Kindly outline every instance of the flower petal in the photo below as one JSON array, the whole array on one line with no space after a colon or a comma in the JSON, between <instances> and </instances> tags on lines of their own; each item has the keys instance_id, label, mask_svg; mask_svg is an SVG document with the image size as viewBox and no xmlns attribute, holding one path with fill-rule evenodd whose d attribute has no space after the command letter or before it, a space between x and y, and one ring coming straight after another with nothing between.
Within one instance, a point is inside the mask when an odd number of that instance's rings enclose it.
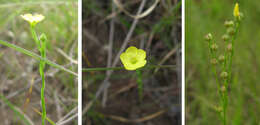
<instances>
[{"instance_id":1,"label":"flower petal","mask_svg":"<svg viewBox=\"0 0 260 125\"><path fill-rule=\"evenodd\" d=\"M120 58L122 62L127 60L127 54L126 53L122 53L120 56Z\"/></svg>"},{"instance_id":2,"label":"flower petal","mask_svg":"<svg viewBox=\"0 0 260 125\"><path fill-rule=\"evenodd\" d=\"M128 49L124 52L128 53L137 54L138 49L136 47L132 46L128 47L130 48L126 48Z\"/></svg>"},{"instance_id":3,"label":"flower petal","mask_svg":"<svg viewBox=\"0 0 260 125\"><path fill-rule=\"evenodd\" d=\"M141 60L136 64L136 68L140 68L144 66L146 66L144 65L148 62L145 60Z\"/></svg>"},{"instance_id":4,"label":"flower petal","mask_svg":"<svg viewBox=\"0 0 260 125\"><path fill-rule=\"evenodd\" d=\"M146 52L144 50L140 49L138 49L137 54L138 57L136 57L140 60L144 60L146 57Z\"/></svg>"},{"instance_id":5,"label":"flower petal","mask_svg":"<svg viewBox=\"0 0 260 125\"><path fill-rule=\"evenodd\" d=\"M132 63L127 63L123 65L125 66L124 67L128 70L136 70L138 68L136 66L131 64Z\"/></svg>"}]
</instances>

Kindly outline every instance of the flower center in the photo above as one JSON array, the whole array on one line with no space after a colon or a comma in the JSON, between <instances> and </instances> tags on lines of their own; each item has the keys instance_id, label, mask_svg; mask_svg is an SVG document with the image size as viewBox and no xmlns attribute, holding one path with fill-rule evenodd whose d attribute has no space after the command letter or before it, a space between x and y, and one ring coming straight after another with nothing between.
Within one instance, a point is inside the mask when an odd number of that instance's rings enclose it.
<instances>
[{"instance_id":1,"label":"flower center","mask_svg":"<svg viewBox=\"0 0 260 125\"><path fill-rule=\"evenodd\" d=\"M130 62L133 64L135 64L139 61L134 57L132 58L131 58Z\"/></svg>"}]
</instances>

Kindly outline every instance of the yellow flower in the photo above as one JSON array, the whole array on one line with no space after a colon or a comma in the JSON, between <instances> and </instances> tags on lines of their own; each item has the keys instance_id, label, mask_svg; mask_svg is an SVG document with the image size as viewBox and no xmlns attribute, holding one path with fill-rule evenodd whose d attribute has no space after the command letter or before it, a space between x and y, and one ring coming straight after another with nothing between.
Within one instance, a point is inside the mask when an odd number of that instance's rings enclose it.
<instances>
[{"instance_id":1,"label":"yellow flower","mask_svg":"<svg viewBox=\"0 0 260 125\"><path fill-rule=\"evenodd\" d=\"M236 3L234 8L233 13L234 17L238 18L239 20L240 18L239 5L240 4Z\"/></svg>"},{"instance_id":2,"label":"yellow flower","mask_svg":"<svg viewBox=\"0 0 260 125\"><path fill-rule=\"evenodd\" d=\"M29 14L25 14L20 16L22 17L22 18L27 21L32 25L34 26L35 25L39 22L42 21L45 17L43 15L39 14L33 14L35 15Z\"/></svg>"},{"instance_id":3,"label":"yellow flower","mask_svg":"<svg viewBox=\"0 0 260 125\"><path fill-rule=\"evenodd\" d=\"M122 62L125 68L125 69L130 70L135 70L142 67L146 64L147 61L145 60L146 56L146 52L145 51L141 49L137 49L136 47L132 46L128 48L127 49L127 50L120 55L121 62Z\"/></svg>"}]
</instances>

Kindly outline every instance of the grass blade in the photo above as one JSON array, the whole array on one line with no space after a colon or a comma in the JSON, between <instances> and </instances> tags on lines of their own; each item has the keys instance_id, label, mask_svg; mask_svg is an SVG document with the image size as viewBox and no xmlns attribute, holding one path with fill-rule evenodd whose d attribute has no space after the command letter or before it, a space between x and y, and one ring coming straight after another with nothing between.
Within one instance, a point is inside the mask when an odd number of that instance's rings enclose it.
<instances>
[{"instance_id":1,"label":"grass blade","mask_svg":"<svg viewBox=\"0 0 260 125\"><path fill-rule=\"evenodd\" d=\"M56 125L55 122L53 122L50 118L46 117L46 120L52 125ZM35 108L32 109L38 114L42 116L42 113Z\"/></svg>"},{"instance_id":2,"label":"grass blade","mask_svg":"<svg viewBox=\"0 0 260 125\"><path fill-rule=\"evenodd\" d=\"M49 65L55 68L62 70L75 76L78 76L77 73L74 72L68 69L64 68L64 67L53 62L45 58L43 58L40 56L32 52L20 47L10 43L0 40L0 44L1 44L8 47L16 50L17 51L32 57L33 58L39 61L43 61L45 62Z\"/></svg>"},{"instance_id":3,"label":"grass blade","mask_svg":"<svg viewBox=\"0 0 260 125\"><path fill-rule=\"evenodd\" d=\"M101 68L82 68L82 72L88 72L95 71L99 71L114 70L121 70L126 68L122 67L107 67L109 68L103 67L99 67ZM143 68L149 68L147 69L151 68L149 69L156 68L172 68L176 69L176 65L148 65L150 66L146 66Z\"/></svg>"},{"instance_id":4,"label":"grass blade","mask_svg":"<svg viewBox=\"0 0 260 125\"><path fill-rule=\"evenodd\" d=\"M7 104L8 107L15 112L16 115L27 125L34 125L30 119L29 121L29 119L22 111L17 108L10 102L2 95L0 93L0 99L3 100L4 103Z\"/></svg>"}]
</instances>

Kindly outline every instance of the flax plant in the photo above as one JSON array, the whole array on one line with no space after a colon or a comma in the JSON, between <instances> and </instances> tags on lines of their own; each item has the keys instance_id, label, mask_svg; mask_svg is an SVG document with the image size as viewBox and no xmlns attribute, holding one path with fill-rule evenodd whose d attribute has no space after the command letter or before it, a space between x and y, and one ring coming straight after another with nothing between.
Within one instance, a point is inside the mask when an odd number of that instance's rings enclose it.
<instances>
[{"instance_id":1,"label":"flax plant","mask_svg":"<svg viewBox=\"0 0 260 125\"><path fill-rule=\"evenodd\" d=\"M141 103L143 96L143 84L142 80L143 78L142 73L142 69L146 69L161 68L176 68L176 65L145 65L147 64L146 55L146 51L137 48L133 46L131 46L127 48L125 52L121 53L120 58L121 61L124 67L119 67L93 68L83 68L82 71L85 72L97 71L116 70L120 70L124 69L130 71L135 71L137 77L138 93L139 99Z\"/></svg>"},{"instance_id":2,"label":"flax plant","mask_svg":"<svg viewBox=\"0 0 260 125\"><path fill-rule=\"evenodd\" d=\"M23 14L25 15L21 15L24 20L28 21L30 25L30 29L32 37L35 42L40 53L42 58L46 58L46 46L47 38L45 34L41 34L40 37L38 37L36 32L35 29L36 24L44 19L44 16L39 14L33 14L35 15L29 14ZM41 60L39 64L39 71L42 81L41 93L41 97L42 115L42 125L46 124L45 123L46 115L45 98L44 94L45 84L45 79L44 70L46 63L46 62Z\"/></svg>"},{"instance_id":3,"label":"flax plant","mask_svg":"<svg viewBox=\"0 0 260 125\"><path fill-rule=\"evenodd\" d=\"M126 70L135 70L138 78L137 79L138 88L139 100L142 101L143 94L143 86L142 77L142 73L140 69L141 67L145 66L147 62L145 58L146 58L146 53L145 51L141 49L137 49L136 47L132 46L128 48L127 49L127 50L120 55L120 58Z\"/></svg>"},{"instance_id":4,"label":"flax plant","mask_svg":"<svg viewBox=\"0 0 260 125\"><path fill-rule=\"evenodd\" d=\"M211 33L207 34L205 38L208 43L208 44L210 51L210 57L211 69L215 77L216 83L218 87L218 91L220 98L220 106L216 108L218 112L221 119L223 125L227 125L227 113L229 97L228 89L232 83L232 63L234 52L234 46L237 35L239 28L242 15L239 10L239 6L236 2L233 13L234 19L229 21L226 21L224 24L226 28L226 32L222 37L225 47L224 53L222 53L224 51L220 51L221 55L220 53L218 56L218 52L219 48Z\"/></svg>"}]
</instances>

